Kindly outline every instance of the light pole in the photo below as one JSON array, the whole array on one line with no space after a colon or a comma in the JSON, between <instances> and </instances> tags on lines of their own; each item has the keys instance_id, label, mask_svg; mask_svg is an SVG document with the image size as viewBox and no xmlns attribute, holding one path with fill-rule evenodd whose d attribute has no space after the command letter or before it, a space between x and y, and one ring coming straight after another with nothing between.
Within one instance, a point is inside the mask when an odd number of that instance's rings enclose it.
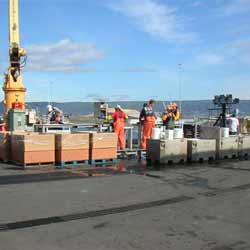
<instances>
[{"instance_id":1,"label":"light pole","mask_svg":"<svg viewBox=\"0 0 250 250\"><path fill-rule=\"evenodd\" d=\"M53 97L52 98L53 93L52 92L53 82L50 81L49 83L48 90L48 104L51 105L52 105L52 101Z\"/></svg>"},{"instance_id":2,"label":"light pole","mask_svg":"<svg viewBox=\"0 0 250 250\"><path fill-rule=\"evenodd\" d=\"M181 76L182 70L182 64L180 63L178 64L179 72L179 108L181 114L182 111L182 74Z\"/></svg>"}]
</instances>

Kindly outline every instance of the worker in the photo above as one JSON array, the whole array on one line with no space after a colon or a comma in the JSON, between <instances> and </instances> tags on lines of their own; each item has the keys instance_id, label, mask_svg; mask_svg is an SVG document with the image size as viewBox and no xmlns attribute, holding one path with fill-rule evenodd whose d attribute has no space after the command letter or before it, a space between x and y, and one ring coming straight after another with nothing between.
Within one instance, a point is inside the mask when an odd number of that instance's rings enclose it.
<instances>
[{"instance_id":1,"label":"worker","mask_svg":"<svg viewBox=\"0 0 250 250\"><path fill-rule=\"evenodd\" d=\"M63 110L62 112L59 108L55 107L51 106L53 105L48 105L47 108L48 111L47 118L48 123L55 124L63 124L64 122L64 121Z\"/></svg>"},{"instance_id":2,"label":"worker","mask_svg":"<svg viewBox=\"0 0 250 250\"><path fill-rule=\"evenodd\" d=\"M125 148L125 122L128 118L127 114L123 111L120 105L117 105L115 109L115 111L112 115L113 121L113 125L114 131L117 135L118 137L118 147L120 150L124 150Z\"/></svg>"},{"instance_id":3,"label":"worker","mask_svg":"<svg viewBox=\"0 0 250 250\"><path fill-rule=\"evenodd\" d=\"M175 127L175 117L173 111L173 105L171 104L169 105L168 105L165 112L163 113L162 118L163 124L166 128L168 130L173 130Z\"/></svg>"},{"instance_id":4,"label":"worker","mask_svg":"<svg viewBox=\"0 0 250 250\"><path fill-rule=\"evenodd\" d=\"M144 118L145 118L143 114L144 114L145 110L148 106L148 103L144 103L143 106L143 107L140 113L139 121L141 125L142 126L143 126Z\"/></svg>"},{"instance_id":5,"label":"worker","mask_svg":"<svg viewBox=\"0 0 250 250\"><path fill-rule=\"evenodd\" d=\"M178 105L175 103L173 103L172 106L172 110L174 121L179 121L180 117L180 113Z\"/></svg>"},{"instance_id":6,"label":"worker","mask_svg":"<svg viewBox=\"0 0 250 250\"><path fill-rule=\"evenodd\" d=\"M150 100L147 104L148 105L144 105L144 106L140 114L140 115L139 119L141 124L143 125L143 129L141 143L140 147L145 150L146 148L146 146L147 140L152 138L152 132L156 122L157 118L153 110L154 106L155 106L155 102L154 100Z\"/></svg>"},{"instance_id":7,"label":"worker","mask_svg":"<svg viewBox=\"0 0 250 250\"><path fill-rule=\"evenodd\" d=\"M230 135L237 135L239 130L239 120L236 116L236 114L231 115L227 120L227 123L229 130Z\"/></svg>"},{"instance_id":8,"label":"worker","mask_svg":"<svg viewBox=\"0 0 250 250\"><path fill-rule=\"evenodd\" d=\"M171 129L171 130L175 128L175 122L179 120L180 118L180 114L178 106L176 103L171 103L171 104L167 106L166 111L163 113L162 118L163 124L166 128L167 129Z\"/></svg>"}]
</instances>

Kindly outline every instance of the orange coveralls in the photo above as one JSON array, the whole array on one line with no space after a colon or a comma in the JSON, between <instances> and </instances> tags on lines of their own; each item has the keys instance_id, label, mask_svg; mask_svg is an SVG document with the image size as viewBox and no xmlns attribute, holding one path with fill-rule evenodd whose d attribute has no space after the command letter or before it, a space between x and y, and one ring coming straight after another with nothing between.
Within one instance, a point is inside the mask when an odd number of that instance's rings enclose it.
<instances>
[{"instance_id":1,"label":"orange coveralls","mask_svg":"<svg viewBox=\"0 0 250 250\"><path fill-rule=\"evenodd\" d=\"M152 133L154 126L155 128L156 117L151 107L145 107L142 111L140 116L140 120L143 121L143 131L141 143L140 147L145 150L146 148L146 146L147 140L152 138Z\"/></svg>"},{"instance_id":2,"label":"orange coveralls","mask_svg":"<svg viewBox=\"0 0 250 250\"><path fill-rule=\"evenodd\" d=\"M117 134L118 138L118 146L121 150L125 149L125 121L128 117L125 112L121 111L117 111L112 114L114 128L114 132Z\"/></svg>"}]
</instances>

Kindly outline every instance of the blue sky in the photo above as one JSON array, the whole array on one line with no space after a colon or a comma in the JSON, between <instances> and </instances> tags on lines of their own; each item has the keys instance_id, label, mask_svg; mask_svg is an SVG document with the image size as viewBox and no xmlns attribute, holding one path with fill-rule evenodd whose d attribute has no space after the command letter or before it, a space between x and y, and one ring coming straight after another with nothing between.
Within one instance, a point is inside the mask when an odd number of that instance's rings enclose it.
<instances>
[{"instance_id":1,"label":"blue sky","mask_svg":"<svg viewBox=\"0 0 250 250\"><path fill-rule=\"evenodd\" d=\"M101 98L114 101L125 100L145 100L153 97L160 100L178 99L181 94L181 99L205 99L212 98L214 94L231 93L243 99L250 99L250 0L119 0L20 0L21 45L28 50L28 61L24 73L24 83L28 90L27 95L27 101L47 101L51 99L55 101L93 101ZM0 69L3 73L8 65L8 0L0 0ZM182 86L180 95L179 86L180 81Z\"/></svg>"}]
</instances>

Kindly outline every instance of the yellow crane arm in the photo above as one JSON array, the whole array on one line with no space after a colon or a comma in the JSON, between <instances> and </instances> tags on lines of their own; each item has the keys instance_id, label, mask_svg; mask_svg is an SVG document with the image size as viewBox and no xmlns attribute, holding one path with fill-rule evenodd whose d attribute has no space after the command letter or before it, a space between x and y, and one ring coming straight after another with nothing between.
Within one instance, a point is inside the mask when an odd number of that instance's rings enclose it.
<instances>
[{"instance_id":1,"label":"yellow crane arm","mask_svg":"<svg viewBox=\"0 0 250 250\"><path fill-rule=\"evenodd\" d=\"M19 67L20 65L20 58L26 55L26 51L22 48L20 48L20 42L19 23L19 1L17 0L9 0L9 32L10 52L10 62L14 64L14 65L11 66Z\"/></svg>"},{"instance_id":2,"label":"yellow crane arm","mask_svg":"<svg viewBox=\"0 0 250 250\"><path fill-rule=\"evenodd\" d=\"M22 104L23 110L25 107L25 94L26 90L23 84L21 73L21 68L23 67L23 63L26 60L21 58L26 56L26 51L22 48L20 46L19 22L19 0L9 0L9 51L10 65L8 69L8 73L5 75L5 79L3 88L5 95L4 101L3 102L5 106L5 119L9 109L11 109L13 103L17 102Z\"/></svg>"},{"instance_id":3,"label":"yellow crane arm","mask_svg":"<svg viewBox=\"0 0 250 250\"><path fill-rule=\"evenodd\" d=\"M9 5L9 32L10 48L19 48L20 41L19 32L19 15L18 17L19 10L18 1L14 0L10 0Z\"/></svg>"}]
</instances>

